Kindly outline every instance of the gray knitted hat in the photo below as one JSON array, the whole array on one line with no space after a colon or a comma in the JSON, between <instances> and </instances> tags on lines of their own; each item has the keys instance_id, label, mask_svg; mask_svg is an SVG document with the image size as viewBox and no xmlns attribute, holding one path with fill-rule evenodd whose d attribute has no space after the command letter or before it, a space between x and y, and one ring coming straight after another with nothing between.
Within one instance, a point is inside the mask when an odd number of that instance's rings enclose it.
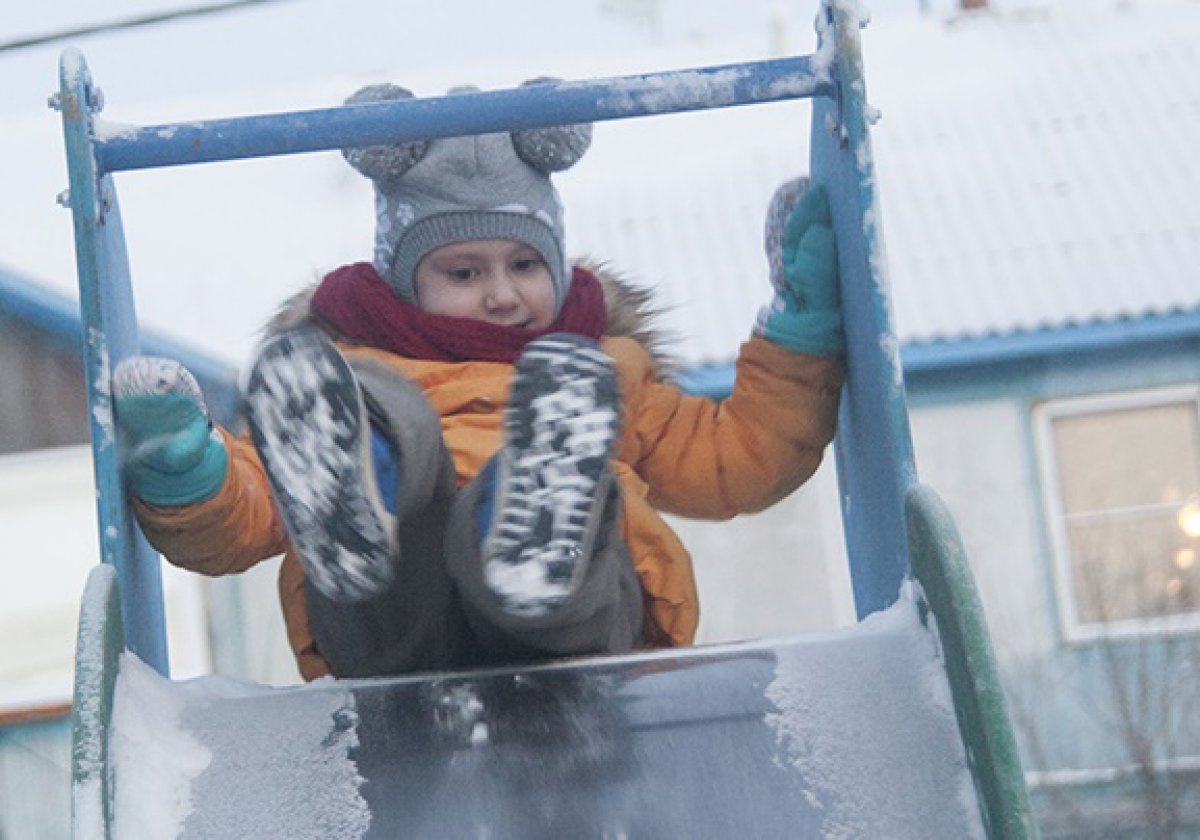
<instances>
[{"instance_id":1,"label":"gray knitted hat","mask_svg":"<svg viewBox=\"0 0 1200 840\"><path fill-rule=\"evenodd\" d=\"M401 299L416 304L414 282L417 266L426 255L444 245L473 239L504 239L520 241L536 249L545 258L555 285L557 308L561 308L571 278L564 247L562 206L549 174L570 167L582 157L591 142L591 124L583 124L343 150L348 163L374 182L376 207L375 268ZM347 100L347 104L412 98L413 94L397 85L381 84L363 88ZM474 92L474 88L457 88L453 93Z\"/></svg>"}]
</instances>

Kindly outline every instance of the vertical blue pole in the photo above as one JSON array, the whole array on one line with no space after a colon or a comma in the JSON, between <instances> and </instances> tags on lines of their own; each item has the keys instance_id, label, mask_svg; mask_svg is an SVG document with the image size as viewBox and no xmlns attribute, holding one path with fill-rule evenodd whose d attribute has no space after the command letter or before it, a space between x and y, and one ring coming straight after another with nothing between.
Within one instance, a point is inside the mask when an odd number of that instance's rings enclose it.
<instances>
[{"instance_id":1,"label":"vertical blue pole","mask_svg":"<svg viewBox=\"0 0 1200 840\"><path fill-rule=\"evenodd\" d=\"M94 156L92 114L97 108L97 95L81 53L68 49L61 60L58 105L62 112L69 173L69 190L74 229L97 500L101 559L116 568L124 626L129 649L165 676L168 668L160 559L138 531L124 494L112 407L111 369L121 359L138 351L138 335L122 226L111 176L99 177Z\"/></svg>"},{"instance_id":2,"label":"vertical blue pole","mask_svg":"<svg viewBox=\"0 0 1200 840\"><path fill-rule=\"evenodd\" d=\"M867 117L858 21L839 0L826 0L817 22L822 44L819 54L831 57L836 96L814 98L810 165L814 180L824 185L829 194L837 242L847 343L847 381L842 400L835 447L845 535L857 613L860 618L894 603L909 569L904 503L906 490L917 481L897 336L894 332Z\"/></svg>"}]
</instances>

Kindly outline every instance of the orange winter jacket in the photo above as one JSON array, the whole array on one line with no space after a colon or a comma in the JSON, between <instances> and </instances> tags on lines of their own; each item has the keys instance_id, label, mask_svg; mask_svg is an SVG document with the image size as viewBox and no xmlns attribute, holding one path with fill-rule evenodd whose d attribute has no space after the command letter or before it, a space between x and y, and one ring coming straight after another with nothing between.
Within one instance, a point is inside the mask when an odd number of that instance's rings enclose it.
<instances>
[{"instance_id":1,"label":"orange winter jacket","mask_svg":"<svg viewBox=\"0 0 1200 840\"><path fill-rule=\"evenodd\" d=\"M690 555L657 511L696 518L723 519L768 507L788 495L814 473L833 434L843 369L840 363L785 350L757 337L741 346L733 395L721 402L687 395L663 380L646 347L631 337L604 338L602 345L615 361L624 409L624 427L614 467L623 495L623 520L620 526L645 594L646 642L654 647L691 644L698 623L699 609ZM199 504L175 508L155 507L134 501L137 515L150 542L175 565L211 576L239 572L283 552L279 588L288 637L303 676L309 680L330 672L315 646L308 618L302 566L290 547L270 497L268 482L254 448L246 437L236 439L225 433L231 461L227 478L215 497ZM502 416L514 368L510 363L417 361L372 348L340 346L348 358L371 357L419 384L440 414L445 441L455 463L461 487L500 447Z\"/></svg>"}]
</instances>

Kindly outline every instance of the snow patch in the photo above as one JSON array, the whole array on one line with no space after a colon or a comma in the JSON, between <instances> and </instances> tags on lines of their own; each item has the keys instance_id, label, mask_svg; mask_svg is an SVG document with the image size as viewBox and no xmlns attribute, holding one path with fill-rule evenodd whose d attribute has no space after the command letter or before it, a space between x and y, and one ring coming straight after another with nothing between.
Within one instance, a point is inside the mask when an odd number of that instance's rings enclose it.
<instances>
[{"instance_id":1,"label":"snow patch","mask_svg":"<svg viewBox=\"0 0 1200 840\"><path fill-rule=\"evenodd\" d=\"M784 98L793 97L797 98L810 96L814 93L821 83L827 81L827 74L823 71L818 71L813 75L798 72L784 75L772 81L763 91L765 98Z\"/></svg>"},{"instance_id":2,"label":"snow patch","mask_svg":"<svg viewBox=\"0 0 1200 840\"><path fill-rule=\"evenodd\" d=\"M831 71L836 54L836 46L832 22L827 14L819 13L816 19L815 26L818 36L818 48L812 57L811 66L813 70L827 78L831 77Z\"/></svg>"},{"instance_id":3,"label":"snow patch","mask_svg":"<svg viewBox=\"0 0 1200 840\"><path fill-rule=\"evenodd\" d=\"M293 457L278 458L273 466L280 485L288 488L298 504L318 519L330 518L334 512L334 503L340 496L337 488L341 478L336 464L313 455L329 450L328 441L346 439L352 431L347 418L337 415L328 400L317 400L304 423L295 423L295 416L288 406L264 396L256 406L263 437L272 440L295 439L286 452ZM267 355L260 358L257 369L265 384L263 390L268 395L318 393L341 374L331 359L323 356L312 360L310 365L299 365L289 356ZM305 453L303 460L297 453Z\"/></svg>"},{"instance_id":4,"label":"snow patch","mask_svg":"<svg viewBox=\"0 0 1200 840\"><path fill-rule=\"evenodd\" d=\"M798 770L806 782L805 799L823 815L822 836L828 840L849 840L864 837L938 837L948 818L955 826L969 825L969 838L984 836L966 755L953 721L954 712L948 682L933 633L922 624L917 606L921 591L915 583L907 583L895 605L842 632L845 643L836 645L834 636L820 654L794 659L781 655L766 695L778 711L765 716L778 744L777 762ZM909 755L920 770L880 765L882 753ZM879 750L880 739L896 742L889 750ZM954 791L953 804L946 801L946 791Z\"/></svg>"},{"instance_id":5,"label":"snow patch","mask_svg":"<svg viewBox=\"0 0 1200 840\"><path fill-rule=\"evenodd\" d=\"M879 340L879 346L884 357L890 360L890 367L892 371L892 380L891 385L894 390L898 390L903 387L903 372L900 360L900 343L896 334L889 330L881 334Z\"/></svg>"},{"instance_id":6,"label":"snow patch","mask_svg":"<svg viewBox=\"0 0 1200 840\"><path fill-rule=\"evenodd\" d=\"M113 417L111 387L111 370L110 359L103 331L92 326L88 331L88 345L91 353L99 362L99 371L94 385L95 391L92 406L92 417L102 434L101 446L112 446L114 442Z\"/></svg>"},{"instance_id":7,"label":"snow patch","mask_svg":"<svg viewBox=\"0 0 1200 840\"><path fill-rule=\"evenodd\" d=\"M832 6L844 10L851 21L861 29L867 26L871 19L871 13L866 3L861 0L829 0Z\"/></svg>"},{"instance_id":8,"label":"snow patch","mask_svg":"<svg viewBox=\"0 0 1200 840\"><path fill-rule=\"evenodd\" d=\"M110 746L114 786L113 835L133 840L176 837L180 834L186 819L192 810L191 783L211 763L212 755L198 740L180 726L184 701L172 685L134 655L127 652L122 654L115 695Z\"/></svg>"},{"instance_id":9,"label":"snow patch","mask_svg":"<svg viewBox=\"0 0 1200 840\"><path fill-rule=\"evenodd\" d=\"M103 678L108 599L117 581L114 567L102 565L95 568L89 575L82 599L79 619L74 698L75 714L80 723L75 732L72 802L74 831L78 840L100 840L105 836L103 807L104 793L102 781L106 770L104 763L103 724L104 709Z\"/></svg>"},{"instance_id":10,"label":"snow patch","mask_svg":"<svg viewBox=\"0 0 1200 840\"><path fill-rule=\"evenodd\" d=\"M121 657L109 745L113 784L113 835L124 838L217 837L243 836L250 826L256 836L286 837L298 840L346 840L363 836L370 824L369 810L359 791L363 780L349 754L358 746L358 715L352 693L330 681L317 681L301 688L276 689L216 676L184 681L167 680L127 651Z\"/></svg>"},{"instance_id":11,"label":"snow patch","mask_svg":"<svg viewBox=\"0 0 1200 840\"><path fill-rule=\"evenodd\" d=\"M83 780L74 782L72 792L72 833L75 840L105 840L103 805L103 789L99 776L91 776Z\"/></svg>"},{"instance_id":12,"label":"snow patch","mask_svg":"<svg viewBox=\"0 0 1200 840\"><path fill-rule=\"evenodd\" d=\"M612 94L598 101L601 107L613 109L623 113L636 113L641 107L657 111L703 105L714 107L731 104L736 101L736 84L750 74L748 70L732 68L715 72L686 71L670 74L664 77L629 79L612 85Z\"/></svg>"},{"instance_id":13,"label":"snow patch","mask_svg":"<svg viewBox=\"0 0 1200 840\"><path fill-rule=\"evenodd\" d=\"M95 140L102 142L117 139L133 139L141 127L139 125L119 122L96 118L93 122L93 135Z\"/></svg>"}]
</instances>

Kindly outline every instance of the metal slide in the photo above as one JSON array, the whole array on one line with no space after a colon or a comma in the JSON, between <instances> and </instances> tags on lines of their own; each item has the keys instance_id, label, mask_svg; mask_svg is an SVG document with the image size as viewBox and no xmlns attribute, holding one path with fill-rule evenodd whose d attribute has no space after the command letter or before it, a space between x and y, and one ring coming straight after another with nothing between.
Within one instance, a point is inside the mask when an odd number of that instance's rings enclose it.
<instances>
[{"instance_id":1,"label":"metal slide","mask_svg":"<svg viewBox=\"0 0 1200 840\"><path fill-rule=\"evenodd\" d=\"M856 17L849 2L830 0L818 12L819 48L813 55L720 67L292 113L131 129L99 138L93 120L100 103L81 54L66 52L56 103L64 119L85 338L103 562L90 578L81 613L76 679L73 818L76 836L287 837L834 837L1035 837L1022 774L982 614L957 532L935 493L917 483L898 350L891 323ZM122 490L109 383L112 366L139 346L114 178L121 171L794 99L813 99L811 173L830 193L841 266L850 365L835 451L859 626L833 633L487 672L365 681L321 681L298 688L271 689L212 678L179 684L168 677L158 558L137 531Z\"/></svg>"}]
</instances>

